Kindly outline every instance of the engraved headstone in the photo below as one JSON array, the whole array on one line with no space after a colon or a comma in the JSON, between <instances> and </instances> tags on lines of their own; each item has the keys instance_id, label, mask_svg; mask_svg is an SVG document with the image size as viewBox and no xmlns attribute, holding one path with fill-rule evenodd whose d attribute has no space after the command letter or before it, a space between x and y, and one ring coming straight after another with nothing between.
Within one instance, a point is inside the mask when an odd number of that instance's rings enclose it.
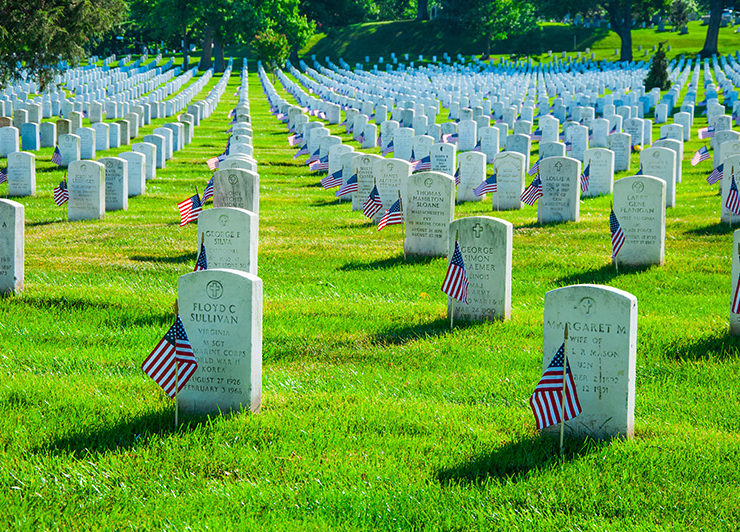
<instances>
[{"instance_id":1,"label":"engraved headstone","mask_svg":"<svg viewBox=\"0 0 740 532\"><path fill-rule=\"evenodd\" d=\"M454 319L464 321L477 321L501 319L509 320L511 311L512 261L512 241L513 227L510 222L497 218L485 216L473 216L457 219L450 224L449 237L449 257L454 253L455 237L457 236L469 283L467 294L467 303L454 300ZM452 309L452 299L448 297L448 316Z\"/></svg>"},{"instance_id":2,"label":"engraved headstone","mask_svg":"<svg viewBox=\"0 0 740 532\"><path fill-rule=\"evenodd\" d=\"M247 272L257 276L258 228L258 218L256 214L244 209L229 207L207 209L201 212L198 218L198 249L202 240L204 244L209 268L227 268Z\"/></svg>"},{"instance_id":3,"label":"engraved headstone","mask_svg":"<svg viewBox=\"0 0 740 532\"><path fill-rule=\"evenodd\" d=\"M131 151L132 152L122 152L117 156L127 162L128 188L128 197L142 195L146 193L145 176L145 157L143 154Z\"/></svg>"},{"instance_id":4,"label":"engraved headstone","mask_svg":"<svg viewBox=\"0 0 740 532\"><path fill-rule=\"evenodd\" d=\"M637 300L633 295L616 288L592 285L575 285L551 290L545 294L543 357L543 370L549 365L553 357L562 344L565 324L569 326L566 356L573 376L582 413L565 423L565 430L568 435L587 436L595 439L608 438L616 436L632 437L634 432L635 383L636 375ZM548 432L559 433L559 424L548 428Z\"/></svg>"},{"instance_id":5,"label":"engraved headstone","mask_svg":"<svg viewBox=\"0 0 740 532\"><path fill-rule=\"evenodd\" d=\"M374 166L378 160L383 158L374 154L354 153L352 160L352 174L357 174L358 184L358 190L352 197L352 211L361 211L364 203L367 199L373 187L374 179Z\"/></svg>"},{"instance_id":6,"label":"engraved headstone","mask_svg":"<svg viewBox=\"0 0 740 532\"><path fill-rule=\"evenodd\" d=\"M35 155L27 152L15 152L8 155L7 160L8 195L12 197L17 196L34 196L36 193L36 180Z\"/></svg>"},{"instance_id":7,"label":"engraved headstone","mask_svg":"<svg viewBox=\"0 0 740 532\"><path fill-rule=\"evenodd\" d=\"M665 196L666 186L663 180L649 176L630 176L616 181L614 185L614 211L626 239L616 257L616 263L633 266L654 265L662 265L664 261L665 235Z\"/></svg>"},{"instance_id":8,"label":"engraved headstone","mask_svg":"<svg viewBox=\"0 0 740 532\"><path fill-rule=\"evenodd\" d=\"M406 255L431 256L443 256L447 255L449 225L454 218L454 179L449 175L439 172L430 172L413 173L408 179L403 210L405 229L405 236L404 247Z\"/></svg>"},{"instance_id":9,"label":"engraved headstone","mask_svg":"<svg viewBox=\"0 0 740 532\"><path fill-rule=\"evenodd\" d=\"M445 143L436 143L430 148L431 168L432 171L443 172L453 177L456 166L456 148L453 144Z\"/></svg>"},{"instance_id":10,"label":"engraved headstone","mask_svg":"<svg viewBox=\"0 0 740 532\"><path fill-rule=\"evenodd\" d=\"M11 200L0 199L0 296L21 292L24 285L24 250L25 226L24 205Z\"/></svg>"},{"instance_id":11,"label":"engraved headstone","mask_svg":"<svg viewBox=\"0 0 740 532\"><path fill-rule=\"evenodd\" d=\"M584 152L584 158L583 167L585 173L585 168L589 168L589 185L587 191L583 192L583 196L588 197L610 194L612 193L614 178L614 153L610 150L603 148L590 148Z\"/></svg>"},{"instance_id":12,"label":"engraved headstone","mask_svg":"<svg viewBox=\"0 0 740 532\"><path fill-rule=\"evenodd\" d=\"M518 210L522 208L521 195L524 189L525 175L525 160L524 155L514 152L507 152L498 153L494 159L493 166L493 170L497 177L497 191L492 196L492 208L495 210Z\"/></svg>"},{"instance_id":13,"label":"engraved headstone","mask_svg":"<svg viewBox=\"0 0 740 532\"><path fill-rule=\"evenodd\" d=\"M105 166L99 162L77 160L70 163L68 171L68 191L69 195L68 208L68 221L102 219L106 210L105 195L106 191L105 172Z\"/></svg>"},{"instance_id":14,"label":"engraved headstone","mask_svg":"<svg viewBox=\"0 0 740 532\"><path fill-rule=\"evenodd\" d=\"M457 187L457 203L468 201L481 201L482 197L478 196L474 193L474 189L486 178L486 157L483 153L477 152L466 152L458 154L458 170L460 178L460 183Z\"/></svg>"},{"instance_id":15,"label":"engraved headstone","mask_svg":"<svg viewBox=\"0 0 740 532\"><path fill-rule=\"evenodd\" d=\"M181 412L192 414L216 414L247 409L258 413L261 403L262 383L262 282L260 278L245 272L226 269L210 269L180 276L178 287L180 316L198 362L198 368L178 396L178 407Z\"/></svg>"},{"instance_id":16,"label":"engraved headstone","mask_svg":"<svg viewBox=\"0 0 740 532\"><path fill-rule=\"evenodd\" d=\"M80 160L80 137L73 134L63 134L58 137L58 145L61 156L61 166L68 167L72 161Z\"/></svg>"},{"instance_id":17,"label":"engraved headstone","mask_svg":"<svg viewBox=\"0 0 740 532\"><path fill-rule=\"evenodd\" d=\"M608 136L608 147L614 154L614 167L615 171L629 171L631 166L631 136L627 133L613 133Z\"/></svg>"},{"instance_id":18,"label":"engraved headstone","mask_svg":"<svg viewBox=\"0 0 740 532\"><path fill-rule=\"evenodd\" d=\"M108 157L102 158L98 161L105 166L105 211L124 210L128 210L128 164L126 160L118 157Z\"/></svg>"},{"instance_id":19,"label":"engraved headstone","mask_svg":"<svg viewBox=\"0 0 740 532\"><path fill-rule=\"evenodd\" d=\"M642 175L654 176L663 180L666 184L666 207L673 207L675 203L676 167L676 162L675 153L671 149L660 147L643 149L640 155L640 163L642 170Z\"/></svg>"},{"instance_id":20,"label":"engraved headstone","mask_svg":"<svg viewBox=\"0 0 740 532\"><path fill-rule=\"evenodd\" d=\"M538 201L538 220L539 224L554 222L579 221L580 209L580 182L581 164L578 160L567 157L552 157L540 161L539 174L542 184L542 196Z\"/></svg>"},{"instance_id":21,"label":"engraved headstone","mask_svg":"<svg viewBox=\"0 0 740 532\"><path fill-rule=\"evenodd\" d=\"M214 207L234 207L244 209L259 215L259 176L254 172L238 169L233 169L223 170L219 169L213 174L214 186L214 190L213 203Z\"/></svg>"}]
</instances>

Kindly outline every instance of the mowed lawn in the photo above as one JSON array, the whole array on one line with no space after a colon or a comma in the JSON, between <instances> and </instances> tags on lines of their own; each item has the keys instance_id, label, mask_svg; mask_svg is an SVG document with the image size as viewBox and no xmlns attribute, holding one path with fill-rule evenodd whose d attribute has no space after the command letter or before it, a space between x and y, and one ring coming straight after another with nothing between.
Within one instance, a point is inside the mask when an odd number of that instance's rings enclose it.
<instances>
[{"instance_id":1,"label":"mowed lawn","mask_svg":"<svg viewBox=\"0 0 740 532\"><path fill-rule=\"evenodd\" d=\"M196 225L180 228L176 204L211 177L204 161L223 150L239 75L235 71L214 115L195 129L195 139L147 184L148 195L130 199L129 211L107 213L103 221L67 223L66 210L52 204L52 191L63 175L50 164L51 149L37 152L37 197L19 199L26 207L26 289L22 296L0 299L0 527L10 529L127 529L208 530L243 529L572 529L735 529L739 519L740 401L738 341L728 336L732 228L719 223L720 199L705 181L710 162L692 168L687 161L702 144L695 136L707 119L697 116L674 209L667 212L666 265L616 274L610 262L609 197L583 200L580 222L538 227L535 207L493 214L488 201L456 206L456 216L495 215L514 223L512 320L449 329L445 296L440 290L447 259L404 259L400 225L379 231L321 187L288 145L286 128L271 115L252 64L250 95L256 157L261 171L259 274L264 283L263 400L261 413L191 420L173 429L173 405L139 367L172 322L178 276L192 271L196 254ZM628 441L568 441L565 457L560 459L556 442L538 435L527 400L541 375L544 293L576 282L604 284L626 290L639 298L635 438ZM201 97L218 81L214 76Z\"/></svg>"}]
</instances>

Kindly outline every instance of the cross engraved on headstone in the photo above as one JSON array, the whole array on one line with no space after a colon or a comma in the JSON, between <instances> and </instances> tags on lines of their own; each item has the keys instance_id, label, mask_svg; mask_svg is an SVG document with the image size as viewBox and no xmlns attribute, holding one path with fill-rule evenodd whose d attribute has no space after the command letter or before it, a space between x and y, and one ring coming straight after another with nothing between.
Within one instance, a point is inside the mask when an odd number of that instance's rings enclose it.
<instances>
[{"instance_id":1,"label":"cross engraved on headstone","mask_svg":"<svg viewBox=\"0 0 740 532\"><path fill-rule=\"evenodd\" d=\"M583 311L585 315L590 315L594 303L593 299L587 297L582 299L579 303L580 306Z\"/></svg>"},{"instance_id":2,"label":"cross engraved on headstone","mask_svg":"<svg viewBox=\"0 0 740 532\"><path fill-rule=\"evenodd\" d=\"M211 299L217 299L221 297L223 293L223 288L220 282L214 280L208 283L206 287L208 294Z\"/></svg>"},{"instance_id":3,"label":"cross engraved on headstone","mask_svg":"<svg viewBox=\"0 0 740 532\"><path fill-rule=\"evenodd\" d=\"M560 172L562 168L562 163L560 162L558 162L554 165L557 171Z\"/></svg>"},{"instance_id":4,"label":"cross engraved on headstone","mask_svg":"<svg viewBox=\"0 0 740 532\"><path fill-rule=\"evenodd\" d=\"M481 234L483 229L480 223L478 223L472 228L475 238L480 238Z\"/></svg>"}]
</instances>

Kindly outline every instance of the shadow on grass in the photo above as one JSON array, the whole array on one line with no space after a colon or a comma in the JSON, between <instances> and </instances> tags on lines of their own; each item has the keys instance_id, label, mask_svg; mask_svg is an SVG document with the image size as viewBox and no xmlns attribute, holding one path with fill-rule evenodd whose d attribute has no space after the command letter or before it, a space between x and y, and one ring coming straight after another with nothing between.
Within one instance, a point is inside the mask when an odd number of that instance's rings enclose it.
<instances>
[{"instance_id":1,"label":"shadow on grass","mask_svg":"<svg viewBox=\"0 0 740 532\"><path fill-rule=\"evenodd\" d=\"M399 266L425 264L431 263L439 257L425 257L417 256L404 258L402 254L393 257L367 262L352 262L344 265L338 268L339 271L362 271L367 270L390 269ZM357 227L365 227L369 224L367 224Z\"/></svg>"},{"instance_id":2,"label":"shadow on grass","mask_svg":"<svg viewBox=\"0 0 740 532\"><path fill-rule=\"evenodd\" d=\"M740 217L738 217L737 223L731 227L729 223L721 222L685 231L683 234L703 236L732 234L735 230L740 229Z\"/></svg>"},{"instance_id":3,"label":"shadow on grass","mask_svg":"<svg viewBox=\"0 0 740 532\"><path fill-rule=\"evenodd\" d=\"M145 444L153 437L160 437L179 432L188 432L208 422L208 418L204 416L181 418L179 428L174 428L174 410L170 408L165 411L153 412L140 415L134 418L103 426L90 426L82 427L70 434L59 438L42 446L38 451L47 452L54 454L68 454L77 458L81 458L90 454L97 454L128 449Z\"/></svg>"},{"instance_id":4,"label":"shadow on grass","mask_svg":"<svg viewBox=\"0 0 740 532\"><path fill-rule=\"evenodd\" d=\"M31 227L44 226L53 224L66 222L68 220L59 219L61 220L48 220L33 222L28 222L24 225L27 227Z\"/></svg>"},{"instance_id":5,"label":"shadow on grass","mask_svg":"<svg viewBox=\"0 0 740 532\"><path fill-rule=\"evenodd\" d=\"M564 454L560 455L558 438L550 435L537 435L523 438L517 441L505 444L494 450L480 455L469 461L438 471L437 478L441 484L481 484L491 478L503 480L518 480L531 471L543 470L561 463L576 460L591 453L608 444L608 440L598 442L591 439L575 438L566 437L564 441Z\"/></svg>"},{"instance_id":6,"label":"shadow on grass","mask_svg":"<svg viewBox=\"0 0 740 532\"><path fill-rule=\"evenodd\" d=\"M687 341L684 339L677 339L672 343L663 348L666 357L674 360L693 361L707 360L722 361L737 359L740 352L740 337L732 336L727 331L723 331L711 336L707 336Z\"/></svg>"},{"instance_id":7,"label":"shadow on grass","mask_svg":"<svg viewBox=\"0 0 740 532\"><path fill-rule=\"evenodd\" d=\"M173 264L182 264L190 262L194 262L197 258L197 253L193 252L189 252L174 256L164 256L142 255L134 255L130 257L130 260L140 262L166 263Z\"/></svg>"},{"instance_id":8,"label":"shadow on grass","mask_svg":"<svg viewBox=\"0 0 740 532\"><path fill-rule=\"evenodd\" d=\"M564 276L557 279L557 283L562 285L581 284L605 284L617 277L624 275L634 274L649 270L652 266L628 266L620 265L618 274L613 264L607 264L599 268Z\"/></svg>"},{"instance_id":9,"label":"shadow on grass","mask_svg":"<svg viewBox=\"0 0 740 532\"><path fill-rule=\"evenodd\" d=\"M376 343L387 345L401 345L414 340L436 337L450 332L450 324L448 319L444 318L438 318L432 321L403 327L390 328L375 334L373 338ZM468 324L462 323L454 327L457 329L465 328Z\"/></svg>"}]
</instances>

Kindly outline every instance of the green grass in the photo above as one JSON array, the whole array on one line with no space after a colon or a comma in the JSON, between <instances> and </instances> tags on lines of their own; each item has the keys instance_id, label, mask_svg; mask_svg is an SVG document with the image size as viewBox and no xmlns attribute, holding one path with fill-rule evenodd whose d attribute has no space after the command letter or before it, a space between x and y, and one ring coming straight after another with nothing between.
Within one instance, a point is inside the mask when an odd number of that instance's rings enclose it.
<instances>
[{"instance_id":1,"label":"green grass","mask_svg":"<svg viewBox=\"0 0 740 532\"><path fill-rule=\"evenodd\" d=\"M439 289L447 259L403 260L400 227L378 231L320 187L287 145L285 128L270 113L255 74L249 74L255 150L261 174L259 274L264 283L263 405L261 413L195 420L174 430L172 404L140 370L141 362L170 325L178 277L192 270L196 254L196 226L179 228L176 203L210 178L204 161L223 149L238 76L233 76L214 115L196 128L195 139L147 184L148 195L131 199L128 212L108 212L104 220L69 223L50 197L62 174L49 163L51 149L37 153L38 196L19 199L26 207L26 290L21 296L0 299L0 527L10 529L348 529L618 529L735 529L739 518L740 401L738 341L728 336L731 228L719 223L719 198L704 181L710 165L685 166L675 208L667 212L666 266L615 273L609 263L608 197L584 200L580 222L537 227L535 208L494 214L514 223L512 320L448 329L446 299ZM635 436L631 441L568 441L565 459L558 459L556 443L538 435L527 401L541 373L544 292L554 288L581 282L605 284L632 292L639 300ZM457 205L456 217L492 213L486 203ZM702 143L694 139L685 146L686 161Z\"/></svg>"},{"instance_id":2,"label":"green grass","mask_svg":"<svg viewBox=\"0 0 740 532\"><path fill-rule=\"evenodd\" d=\"M424 54L426 60L430 60L432 55L437 55L439 60L445 51L454 57L459 53L465 55L479 55L487 49L471 32L457 30L444 21L415 21L408 20L357 24L334 30L330 34L317 33L299 53L305 58L313 54L322 61L328 56L335 60L341 57L351 64L358 62L364 63L366 55L375 63L380 56L390 63L390 53L395 52L400 58L402 52L410 54L409 60L417 60L419 54ZM549 61L548 50L558 53L565 51L571 56L590 48L597 59L618 59L613 50L621 47L619 36L605 27L592 29L553 23L542 23L538 29L523 35L494 43L491 54L496 58L514 53L526 54L538 61ZM638 51L638 45L648 49L660 42L665 42L673 48L667 53L669 59L684 54L693 56L702 49L707 28L698 21L687 24L690 32L686 35L680 35L676 32L659 32L655 29L633 29L632 34L634 60L646 59L642 51ZM719 49L721 54L735 53L740 47L740 34L735 33L735 27L720 28Z\"/></svg>"}]
</instances>

